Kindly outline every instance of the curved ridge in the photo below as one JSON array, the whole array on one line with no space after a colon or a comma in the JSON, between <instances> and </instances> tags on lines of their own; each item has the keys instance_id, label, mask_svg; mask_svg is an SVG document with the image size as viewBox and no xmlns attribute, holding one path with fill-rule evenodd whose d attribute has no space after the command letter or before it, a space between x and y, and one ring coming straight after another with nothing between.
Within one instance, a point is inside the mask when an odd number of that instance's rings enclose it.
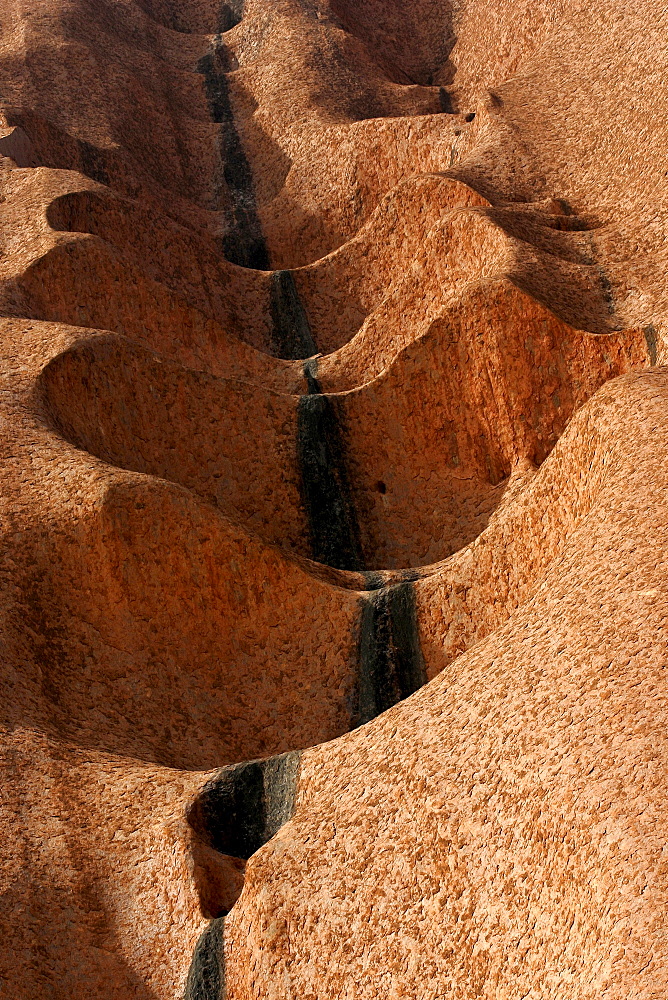
<instances>
[{"instance_id":1,"label":"curved ridge","mask_svg":"<svg viewBox=\"0 0 668 1000\"><path fill-rule=\"evenodd\" d=\"M661 272L660 219L621 224L604 187L585 197L592 170L567 135L557 170L548 109L531 99L529 76L507 80L519 50L545 60L547 21L525 4L466 3L326 0L74 0L35 11L26 0L7 3L0 150L0 458L6 473L0 495L2 644L0 746L6 749L12 910L10 990L21 996L82 997L203 1000L343 996L476 995L558 995L557 955L567 953L574 998L613 995L597 972L620 928L659 926L651 893L620 893L625 866L639 877L656 868L655 842L621 800L620 787L658 816L666 797L644 784L646 700L665 729L661 668L664 477L657 459L665 434L666 372L650 367L664 358L663 291L645 279L648 259ZM498 15L506 48L473 86L470 69L481 61L477 30ZM620 997L639 981L616 956ZM536 36L522 41L505 30L523 17ZM617 810L602 832L596 812L606 798Z\"/></svg>"}]
</instances>

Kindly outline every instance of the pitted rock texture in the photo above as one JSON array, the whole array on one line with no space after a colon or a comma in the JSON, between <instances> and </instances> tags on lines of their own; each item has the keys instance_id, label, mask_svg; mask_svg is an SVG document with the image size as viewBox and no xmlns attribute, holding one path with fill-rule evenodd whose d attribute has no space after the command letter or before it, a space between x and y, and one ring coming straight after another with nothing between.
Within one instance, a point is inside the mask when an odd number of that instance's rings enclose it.
<instances>
[{"instance_id":1,"label":"pitted rock texture","mask_svg":"<svg viewBox=\"0 0 668 1000\"><path fill-rule=\"evenodd\" d=\"M668 248L668 13L658 1L365 0L0 0L0 716L3 930L0 946L0 996L18 1000L631 1000L662 1000L668 993L667 638Z\"/></svg>"}]
</instances>

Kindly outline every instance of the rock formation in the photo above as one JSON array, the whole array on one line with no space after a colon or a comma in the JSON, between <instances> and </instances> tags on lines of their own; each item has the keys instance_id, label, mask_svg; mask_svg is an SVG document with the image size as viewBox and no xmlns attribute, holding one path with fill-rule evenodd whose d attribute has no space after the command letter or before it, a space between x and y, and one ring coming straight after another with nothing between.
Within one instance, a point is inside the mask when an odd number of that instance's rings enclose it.
<instances>
[{"instance_id":1,"label":"rock formation","mask_svg":"<svg viewBox=\"0 0 668 1000\"><path fill-rule=\"evenodd\" d=\"M668 145L668 10L657 0L364 0L0 0L1 615L3 902L0 996L14 1000L663 1000L668 993L668 677L668 462Z\"/></svg>"}]
</instances>

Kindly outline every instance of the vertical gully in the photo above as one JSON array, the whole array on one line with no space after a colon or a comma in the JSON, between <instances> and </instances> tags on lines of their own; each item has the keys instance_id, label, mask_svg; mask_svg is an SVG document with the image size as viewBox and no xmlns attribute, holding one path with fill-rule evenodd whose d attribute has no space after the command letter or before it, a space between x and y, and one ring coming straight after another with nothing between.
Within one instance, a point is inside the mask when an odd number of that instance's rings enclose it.
<instances>
[{"instance_id":1,"label":"vertical gully","mask_svg":"<svg viewBox=\"0 0 668 1000\"><path fill-rule=\"evenodd\" d=\"M358 651L358 680L356 701L351 720L353 726L364 724L416 691L426 682L425 668L420 648L414 583L411 579L385 588L378 574L366 570L351 478L346 467L345 441L336 407L337 401L322 393L317 379L317 358L310 358L303 367L309 393L300 398L298 417L298 451L303 505L308 517L312 559L336 568L364 572L369 593L361 599Z\"/></svg>"},{"instance_id":2,"label":"vertical gully","mask_svg":"<svg viewBox=\"0 0 668 1000\"><path fill-rule=\"evenodd\" d=\"M219 141L223 175L230 199L228 229L222 240L224 254L229 261L244 267L265 270L270 270L270 258L257 211L252 172L237 129L230 99L227 75L231 69L229 55L223 43L221 34L240 22L243 11L243 1L223 4L219 19L220 33L215 36L211 51L201 58L197 65L197 71L203 75L206 95L212 120L221 125Z\"/></svg>"},{"instance_id":3,"label":"vertical gully","mask_svg":"<svg viewBox=\"0 0 668 1000\"><path fill-rule=\"evenodd\" d=\"M426 683L425 666L420 647L414 581L408 580L386 587L382 586L363 599L359 643L358 692L356 725L362 725L414 693ZM374 574L367 574L367 584L370 590L374 585Z\"/></svg>"},{"instance_id":4,"label":"vertical gully","mask_svg":"<svg viewBox=\"0 0 668 1000\"><path fill-rule=\"evenodd\" d=\"M225 978L223 944L224 940L224 916L211 921L198 940L188 973L183 1000L221 1000L225 995Z\"/></svg>"},{"instance_id":5,"label":"vertical gully","mask_svg":"<svg viewBox=\"0 0 668 1000\"><path fill-rule=\"evenodd\" d=\"M300 398L298 406L298 458L301 476L302 503L307 515L311 545L311 555L314 560L335 568L362 571L363 565L359 527L346 465L343 438L334 400L321 392L317 377L317 359L309 359L304 365L304 374L308 387L308 394Z\"/></svg>"},{"instance_id":6,"label":"vertical gully","mask_svg":"<svg viewBox=\"0 0 668 1000\"><path fill-rule=\"evenodd\" d=\"M317 349L307 315L301 302L292 272L288 270L281 270L272 273L270 287L270 309L272 324L272 353L277 357L289 360L297 360L311 357L317 353Z\"/></svg>"},{"instance_id":7,"label":"vertical gully","mask_svg":"<svg viewBox=\"0 0 668 1000\"><path fill-rule=\"evenodd\" d=\"M379 574L366 571L353 485L347 467L345 441L337 400L321 392L317 377L317 346L291 270L278 270L270 276L271 349L274 356L291 360L305 359L303 372L309 391L299 399L297 452L303 506L307 515L312 559L332 567L363 572L368 591L361 597L357 654L357 681L351 714L351 729L364 724L419 689L427 681L420 648L414 583L411 579L385 587ZM202 788L187 816L193 829L208 845L222 854L247 860L292 817L298 786L301 752L297 751L262 760L247 762L223 769ZM227 78L232 66L221 36L241 21L245 0L231 0L221 6L217 33L211 51L200 60L196 69L202 74L211 117L220 126L220 152L223 174L230 201L228 229L221 243L228 262L266 272L272 268L257 209L252 172L235 123ZM225 996L224 943L224 915L211 921L197 943L187 979L183 1000L220 1000ZM442 106L447 104L448 94L443 92Z\"/></svg>"},{"instance_id":8,"label":"vertical gully","mask_svg":"<svg viewBox=\"0 0 668 1000\"><path fill-rule=\"evenodd\" d=\"M224 768L206 783L189 809L187 819L194 832L210 847L225 855L246 860L272 838L293 814L298 786L301 751L294 751L266 759L247 762ZM183 1000L222 1000L225 995L224 938L224 915L212 920L199 938L188 973Z\"/></svg>"}]
</instances>

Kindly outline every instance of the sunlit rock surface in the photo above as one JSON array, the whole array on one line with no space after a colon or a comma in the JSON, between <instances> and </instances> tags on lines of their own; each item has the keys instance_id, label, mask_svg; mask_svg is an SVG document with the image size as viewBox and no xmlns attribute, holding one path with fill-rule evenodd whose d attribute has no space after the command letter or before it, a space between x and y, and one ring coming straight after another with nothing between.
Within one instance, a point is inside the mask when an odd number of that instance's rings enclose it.
<instances>
[{"instance_id":1,"label":"sunlit rock surface","mask_svg":"<svg viewBox=\"0 0 668 1000\"><path fill-rule=\"evenodd\" d=\"M668 646L668 368L668 10L657 0L516 0L0 0L0 608L2 907L0 995L17 1000L657 1000L668 996Z\"/></svg>"}]
</instances>

